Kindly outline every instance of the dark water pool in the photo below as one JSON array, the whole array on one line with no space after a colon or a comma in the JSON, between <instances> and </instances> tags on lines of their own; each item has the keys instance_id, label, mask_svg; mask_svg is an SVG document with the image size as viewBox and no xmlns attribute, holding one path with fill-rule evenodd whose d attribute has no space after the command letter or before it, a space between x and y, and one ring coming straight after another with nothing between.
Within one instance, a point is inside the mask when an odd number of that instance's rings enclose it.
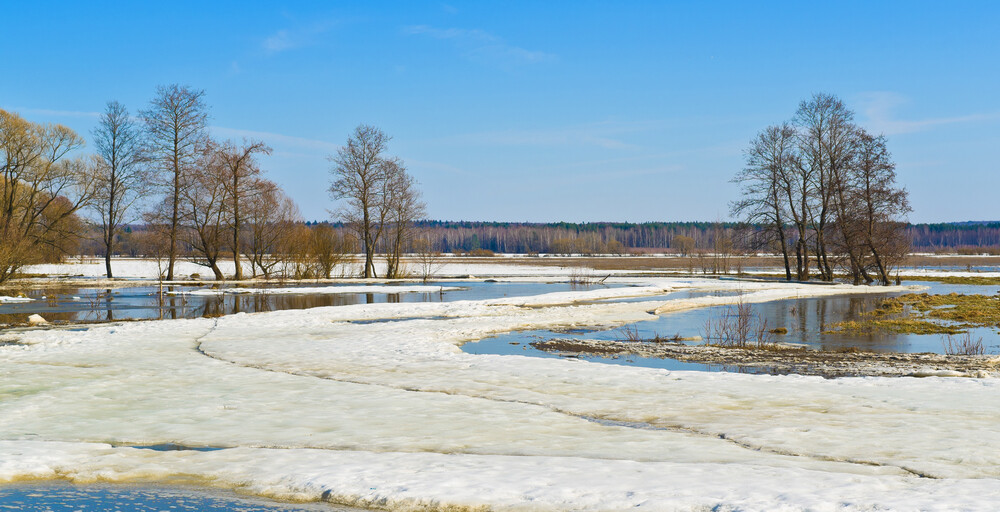
<instances>
[{"instance_id":1,"label":"dark water pool","mask_svg":"<svg viewBox=\"0 0 1000 512\"><path fill-rule=\"evenodd\" d=\"M272 512L324 511L345 512L356 512L364 510L322 503L293 504L239 495L233 492L189 486L102 484L77 485L68 483L48 482L42 483L0 485L0 510L51 512L118 511L143 511Z\"/></svg>"},{"instance_id":2,"label":"dark water pool","mask_svg":"<svg viewBox=\"0 0 1000 512\"><path fill-rule=\"evenodd\" d=\"M374 291L370 293L307 293L272 293L197 295L186 294L206 287L182 286L164 287L164 293L161 297L156 286L107 289L85 288L57 288L29 290L24 294L35 300L28 302L0 303L0 324L25 324L31 314L38 314L53 323L91 322L169 318L174 319L224 315L242 312L258 312L371 303L400 302L444 302L462 300L475 300L536 295L545 293L613 287L621 285L583 285L564 283L496 282L456 282L442 281L428 284L435 287L455 287L460 289L426 293L389 293ZM302 288L328 285L302 284ZM405 286L421 283L399 283ZM9 291L0 295L10 295Z\"/></svg>"}]
</instances>

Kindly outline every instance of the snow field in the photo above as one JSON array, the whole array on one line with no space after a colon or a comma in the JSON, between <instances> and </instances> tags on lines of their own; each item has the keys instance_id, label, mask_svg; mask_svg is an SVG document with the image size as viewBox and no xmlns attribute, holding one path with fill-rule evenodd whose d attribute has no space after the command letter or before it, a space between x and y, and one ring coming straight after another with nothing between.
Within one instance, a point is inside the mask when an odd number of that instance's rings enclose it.
<instances>
[{"instance_id":1,"label":"snow field","mask_svg":"<svg viewBox=\"0 0 1000 512\"><path fill-rule=\"evenodd\" d=\"M654 313L733 302L733 297L615 302L619 298L658 295L677 289L740 289L748 301L872 290L864 288L684 279L634 280L644 286L482 301L358 305L206 319L146 322L96 327L82 332L36 331L20 336L25 345L0 348L0 481L57 477L85 481L158 481L179 476L274 497L316 499L403 509L486 506L522 510L616 510L638 506L662 511L717 507L752 510L932 509L990 509L1000 498L1000 435L994 427L1000 416L997 382L981 379L836 379L669 371L566 360L464 354L459 344L508 330L617 325L651 318ZM223 450L164 452L127 447L169 443ZM387 320L358 325L354 320Z\"/></svg>"}]
</instances>

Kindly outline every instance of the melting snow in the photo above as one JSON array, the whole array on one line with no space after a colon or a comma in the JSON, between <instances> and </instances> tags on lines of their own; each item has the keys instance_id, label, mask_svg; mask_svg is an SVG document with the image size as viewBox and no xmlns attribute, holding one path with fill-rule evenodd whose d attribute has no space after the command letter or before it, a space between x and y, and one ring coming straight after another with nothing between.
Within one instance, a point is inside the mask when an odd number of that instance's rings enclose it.
<instances>
[{"instance_id":1,"label":"melting snow","mask_svg":"<svg viewBox=\"0 0 1000 512\"><path fill-rule=\"evenodd\" d=\"M279 498L320 500L400 509L483 507L526 510L710 509L992 509L1000 499L1000 388L992 379L823 378L669 371L566 360L462 353L461 343L512 330L622 325L671 311L732 302L730 296L667 300L654 297L676 289L740 289L748 302L830 294L896 291L900 289L683 279L635 279L632 287L477 301L366 304L204 319L139 322L95 327L81 332L46 330L21 333L18 345L0 346L0 481L62 477L78 481L149 481L181 476ZM180 446L222 448L213 451L131 449L170 443Z\"/></svg>"}]
</instances>

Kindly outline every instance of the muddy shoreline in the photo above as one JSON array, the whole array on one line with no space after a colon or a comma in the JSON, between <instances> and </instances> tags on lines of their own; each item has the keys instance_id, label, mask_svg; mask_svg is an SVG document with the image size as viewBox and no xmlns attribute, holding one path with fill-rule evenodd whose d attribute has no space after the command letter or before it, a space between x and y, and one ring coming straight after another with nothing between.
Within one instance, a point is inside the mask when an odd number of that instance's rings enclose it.
<instances>
[{"instance_id":1,"label":"muddy shoreline","mask_svg":"<svg viewBox=\"0 0 1000 512\"><path fill-rule=\"evenodd\" d=\"M924 353L913 354L858 351L818 351L792 345L778 344L762 348L731 348L706 345L690 345L668 341L640 341L636 342L580 339L548 339L529 344L538 350L568 356L616 357L629 356L648 358L672 359L685 362L735 366L758 370L762 373L810 375L828 378L873 376L884 377L917 377L938 376L961 377L1000 377L1000 355L965 356Z\"/></svg>"}]
</instances>

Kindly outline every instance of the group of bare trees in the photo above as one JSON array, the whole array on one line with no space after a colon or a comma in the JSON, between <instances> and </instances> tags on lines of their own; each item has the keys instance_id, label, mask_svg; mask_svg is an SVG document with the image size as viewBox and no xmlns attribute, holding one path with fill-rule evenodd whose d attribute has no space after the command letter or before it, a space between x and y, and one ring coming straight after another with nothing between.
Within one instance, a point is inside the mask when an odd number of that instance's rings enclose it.
<instances>
[{"instance_id":1,"label":"group of bare trees","mask_svg":"<svg viewBox=\"0 0 1000 512\"><path fill-rule=\"evenodd\" d=\"M786 279L793 279L792 255L796 280L808 280L811 275L811 260L815 260L815 271L820 280L831 281L838 266L845 268L854 283L878 281L889 285L891 270L908 251L908 240L903 219L910 210L906 191L895 184L895 167L883 136L874 136L852 122L854 115L837 96L818 94L800 104L792 121L766 128L755 137L746 151L746 167L733 179L742 185L742 199L731 205L734 215L741 216L749 223L763 226L763 241L775 245L783 255Z\"/></svg>"},{"instance_id":2,"label":"group of bare trees","mask_svg":"<svg viewBox=\"0 0 1000 512\"><path fill-rule=\"evenodd\" d=\"M146 217L147 222L158 227L163 238L167 261L166 280L174 280L174 267L183 246L197 262L211 269L216 279L226 278L218 264L222 258L231 256L235 265L234 279L245 278L242 256L246 257L252 275L270 276L279 265L290 257L292 225L300 220L297 208L275 183L263 177L256 157L270 154L271 148L261 141L244 140L240 143L214 140L207 133L206 126L208 106L203 102L205 92L175 85L158 88L156 96L141 114L146 133L146 156L157 177L156 184L165 197Z\"/></svg>"},{"instance_id":3,"label":"group of bare trees","mask_svg":"<svg viewBox=\"0 0 1000 512\"><path fill-rule=\"evenodd\" d=\"M76 237L85 232L80 214L87 210L100 230L107 276L114 277L111 259L124 226L139 217L138 204L153 207L142 215L149 226L150 247L166 259L166 280L174 280L176 260L183 255L193 255L197 262L210 267L218 280L225 277L218 265L220 257L231 255L235 263L235 278L243 279L244 267L241 256L245 256L252 274L270 275L279 263L295 256L291 226L301 220L295 205L274 182L263 178L256 158L272 150L260 141L215 141L207 134L207 111L203 91L173 85L159 88L149 106L134 118L121 103L110 101L93 132L94 155L79 155L86 141L66 126L34 124L11 112L0 110L0 282L10 278L25 265L48 260L57 261ZM161 201L150 200L161 194Z\"/></svg>"},{"instance_id":4,"label":"group of bare trees","mask_svg":"<svg viewBox=\"0 0 1000 512\"><path fill-rule=\"evenodd\" d=\"M59 125L43 125L30 122L12 112L0 110L0 282L10 279L26 264L58 259L64 245L82 231L78 211L92 202L97 195L99 186L94 159L70 156L73 152L84 145L84 140L69 128Z\"/></svg>"},{"instance_id":5,"label":"group of bare trees","mask_svg":"<svg viewBox=\"0 0 1000 512\"><path fill-rule=\"evenodd\" d=\"M216 279L225 279L219 261L232 257L236 279L243 279L245 270L268 277L279 271L299 277L329 277L358 241L365 251L364 277L376 277L375 253L385 254L385 278L403 276L402 254L413 246L413 221L423 216L425 207L401 159L385 155L390 137L375 127L360 125L332 159L335 179L329 190L335 198L344 200L338 212L357 236L357 242L327 225L305 226L294 203L275 183L263 177L257 158L272 151L264 142L244 139L241 143L212 140L207 129L208 110L202 91L179 85L160 86L148 107L133 117L121 103L110 101L93 132L95 154L78 156L86 141L66 126L34 124L13 113L0 110L0 282L9 279L27 264L58 260L72 239L85 231L79 212L90 211L101 236L107 276L113 277L112 256L125 226L141 216L145 222L143 246L165 264L162 278L175 280L177 259L186 256L211 269Z\"/></svg>"},{"instance_id":6,"label":"group of bare trees","mask_svg":"<svg viewBox=\"0 0 1000 512\"><path fill-rule=\"evenodd\" d=\"M403 254L411 245L414 235L413 221L422 217L426 209L414 182L400 159L386 155L390 137L374 126L359 125L347 141L330 160L334 165L331 171L334 178L329 190L333 198L342 202L337 214L354 232L364 251L363 277L368 278L376 277L375 253L385 254L386 268L384 278L401 277L404 273L401 259Z\"/></svg>"}]
</instances>

